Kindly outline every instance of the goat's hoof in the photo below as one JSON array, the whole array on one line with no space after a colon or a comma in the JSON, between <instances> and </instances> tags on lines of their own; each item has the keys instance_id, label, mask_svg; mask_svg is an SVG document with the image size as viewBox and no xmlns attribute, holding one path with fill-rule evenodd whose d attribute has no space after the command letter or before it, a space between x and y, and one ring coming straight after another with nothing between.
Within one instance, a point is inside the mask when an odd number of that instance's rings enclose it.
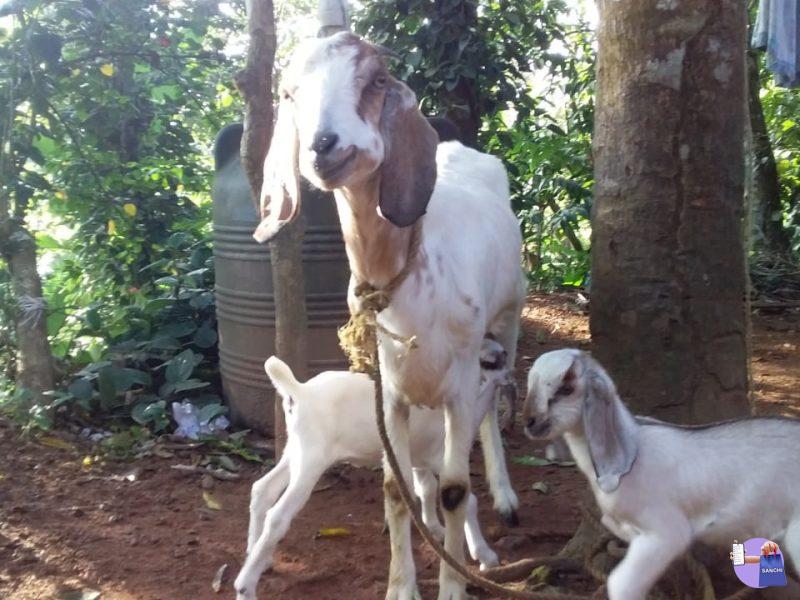
<instances>
[{"instance_id":1,"label":"goat's hoof","mask_svg":"<svg viewBox=\"0 0 800 600\"><path fill-rule=\"evenodd\" d=\"M481 554L478 558L479 566L479 570L482 572L490 568L498 567L500 564L499 558L495 552L489 549L479 554Z\"/></svg>"},{"instance_id":2,"label":"goat's hoof","mask_svg":"<svg viewBox=\"0 0 800 600\"><path fill-rule=\"evenodd\" d=\"M513 509L509 511L504 511L500 513L501 518L506 525L510 527L517 527L519 524L519 519L517 511Z\"/></svg>"}]
</instances>

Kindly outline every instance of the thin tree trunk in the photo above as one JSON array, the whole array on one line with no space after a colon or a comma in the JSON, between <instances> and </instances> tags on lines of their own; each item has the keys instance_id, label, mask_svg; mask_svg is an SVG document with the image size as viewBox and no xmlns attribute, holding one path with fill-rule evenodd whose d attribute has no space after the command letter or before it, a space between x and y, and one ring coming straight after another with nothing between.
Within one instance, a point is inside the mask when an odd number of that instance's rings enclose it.
<instances>
[{"instance_id":1,"label":"thin tree trunk","mask_svg":"<svg viewBox=\"0 0 800 600\"><path fill-rule=\"evenodd\" d=\"M745 120L745 5L737 0L686 0L673 4L647 0L600 1L598 90L594 144L596 180L592 243L593 252L591 330L598 359L607 366L633 411L681 422L704 422L748 414L746 283L742 228L743 202L743 135Z\"/></svg>"},{"instance_id":2,"label":"thin tree trunk","mask_svg":"<svg viewBox=\"0 0 800 600\"><path fill-rule=\"evenodd\" d=\"M761 86L758 62L758 57L753 49L747 53L749 122L751 130L751 149L752 155L750 167L752 171L750 195L750 234L752 238L752 249L787 258L792 254L789 236L782 223L781 188L777 167L767 128L760 97Z\"/></svg>"},{"instance_id":3,"label":"thin tree trunk","mask_svg":"<svg viewBox=\"0 0 800 600\"><path fill-rule=\"evenodd\" d=\"M263 164L273 131L272 76L276 43L272 0L251 0L248 18L250 39L245 69L237 74L236 83L244 97L246 104L241 150L242 162L257 205L263 180ZM307 325L304 279L302 261L303 219L285 226L270 244L273 280L275 292L276 327L275 353L290 366L298 378L304 380L306 372L306 339ZM285 445L285 419L280 402L274 402L274 430L276 457L280 456Z\"/></svg>"},{"instance_id":4,"label":"thin tree trunk","mask_svg":"<svg viewBox=\"0 0 800 600\"><path fill-rule=\"evenodd\" d=\"M36 266L36 248L34 239L22 226L6 223L2 229L8 233L8 237L0 243L0 253L7 263L17 304L15 326L18 354L16 384L20 387L26 388L32 395L31 399L34 404L45 405L49 399L43 393L54 389L55 379L52 355L47 334L46 305L43 297L41 281Z\"/></svg>"}]
</instances>

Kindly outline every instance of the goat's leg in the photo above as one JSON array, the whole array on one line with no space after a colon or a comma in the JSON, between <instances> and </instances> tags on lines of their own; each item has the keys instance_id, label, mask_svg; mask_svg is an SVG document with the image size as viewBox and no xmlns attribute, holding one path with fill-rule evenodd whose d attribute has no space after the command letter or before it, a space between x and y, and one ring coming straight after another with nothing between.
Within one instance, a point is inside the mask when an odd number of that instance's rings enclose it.
<instances>
[{"instance_id":1,"label":"goat's leg","mask_svg":"<svg viewBox=\"0 0 800 600\"><path fill-rule=\"evenodd\" d=\"M410 515L398 488L398 484L390 466L384 455L384 501L385 515L389 528L391 552L389 579L386 596L387 600L407 600L420 598L416 583L416 576L411 543ZM398 461L405 484L411 489L412 481L409 434L409 407L387 385L384 391L384 402L386 426L389 439Z\"/></svg>"},{"instance_id":2,"label":"goat's leg","mask_svg":"<svg viewBox=\"0 0 800 600\"><path fill-rule=\"evenodd\" d=\"M421 506L422 520L431 532L440 542L444 540L444 528L439 518L437 510L438 500L438 481L432 472L428 469L414 468L413 470L415 494L420 498Z\"/></svg>"},{"instance_id":3,"label":"goat's leg","mask_svg":"<svg viewBox=\"0 0 800 600\"><path fill-rule=\"evenodd\" d=\"M468 499L466 514L465 533L468 548L471 557L480 564L480 570L482 570L499 565L499 560L497 554L490 548L481 531L478 518L478 504L476 496L470 492Z\"/></svg>"},{"instance_id":4,"label":"goat's leg","mask_svg":"<svg viewBox=\"0 0 800 600\"><path fill-rule=\"evenodd\" d=\"M800 514L793 517L788 526L783 538L782 551L786 559L786 556L794 567L795 576L800 577Z\"/></svg>"},{"instance_id":5,"label":"goat's leg","mask_svg":"<svg viewBox=\"0 0 800 600\"><path fill-rule=\"evenodd\" d=\"M289 484L282 496L267 512L263 530L251 548L234 584L238 600L255 600L257 584L262 573L273 565L274 551L277 544L286 534L293 518L307 502L318 480L330 464L324 456L311 456L299 457L292 453Z\"/></svg>"},{"instance_id":6,"label":"goat's leg","mask_svg":"<svg viewBox=\"0 0 800 600\"><path fill-rule=\"evenodd\" d=\"M480 437L487 479L493 499L494 508L508 525L514 526L518 524L517 510L519 502L511 484L507 468L501 432L499 427L496 403L493 398L480 425ZM520 315L524 300L524 293L521 292L519 304L504 311L494 321L489 330L506 352L507 365L513 370L515 364Z\"/></svg>"},{"instance_id":7,"label":"goat's leg","mask_svg":"<svg viewBox=\"0 0 800 600\"><path fill-rule=\"evenodd\" d=\"M479 375L477 363L472 371L465 364L460 386L459 393L453 395L445 406L445 445L443 465L440 477L440 490L445 521L445 549L459 563L464 564L464 531L468 496L470 492L469 467L469 454L475 434L475 418L474 413L476 401L475 393L478 389ZM439 600L462 600L466 598L465 581L443 561L440 565L439 584Z\"/></svg>"},{"instance_id":8,"label":"goat's leg","mask_svg":"<svg viewBox=\"0 0 800 600\"><path fill-rule=\"evenodd\" d=\"M679 518L675 522L665 518L662 523L669 526L656 532L649 531L633 538L624 558L610 574L607 583L608 600L644 600L649 592L674 559L688 550L691 544L691 531L688 522Z\"/></svg>"},{"instance_id":9,"label":"goat's leg","mask_svg":"<svg viewBox=\"0 0 800 600\"><path fill-rule=\"evenodd\" d=\"M266 513L275 503L288 484L290 476L289 456L285 452L280 461L266 474L255 482L251 489L250 514L247 543L247 552L250 552L263 530Z\"/></svg>"},{"instance_id":10,"label":"goat's leg","mask_svg":"<svg viewBox=\"0 0 800 600\"><path fill-rule=\"evenodd\" d=\"M498 422L496 405L492 403L485 415L480 425L480 437L487 479L493 499L493 507L502 517L505 523L511 526L516 526L519 522L516 510L518 506L518 499L511 485L505 458L505 454Z\"/></svg>"}]
</instances>

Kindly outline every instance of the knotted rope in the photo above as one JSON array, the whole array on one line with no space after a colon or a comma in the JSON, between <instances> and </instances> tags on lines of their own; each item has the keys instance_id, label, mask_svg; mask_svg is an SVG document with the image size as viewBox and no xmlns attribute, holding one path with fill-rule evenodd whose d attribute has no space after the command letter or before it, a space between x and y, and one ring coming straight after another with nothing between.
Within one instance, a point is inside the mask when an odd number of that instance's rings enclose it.
<instances>
[{"instance_id":1,"label":"knotted rope","mask_svg":"<svg viewBox=\"0 0 800 600\"><path fill-rule=\"evenodd\" d=\"M350 362L351 371L366 373L373 380L375 387L375 402L377 426L385 455L404 503L409 511L413 522L423 538L446 564L469 583L501 597L529 600L585 600L586 596L570 594L552 594L522 591L503 586L471 572L451 556L436 539L422 520L420 509L410 492L401 470L386 429L382 383L379 361L379 332L406 346L408 353L417 347L416 336L402 337L381 326L377 319L378 314L389 306L393 292L403 283L411 271L418 255L421 239L420 224L416 223L412 232L406 262L403 268L385 287L378 289L368 283L360 283L353 292L359 301L359 308L346 325L339 330L340 343Z\"/></svg>"}]
</instances>

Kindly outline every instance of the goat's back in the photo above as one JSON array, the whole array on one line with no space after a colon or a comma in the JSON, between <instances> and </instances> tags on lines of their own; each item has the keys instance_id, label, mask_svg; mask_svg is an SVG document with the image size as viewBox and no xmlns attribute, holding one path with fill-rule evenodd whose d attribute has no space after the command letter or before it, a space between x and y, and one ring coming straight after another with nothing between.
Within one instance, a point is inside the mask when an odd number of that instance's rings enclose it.
<instances>
[{"instance_id":1,"label":"goat's back","mask_svg":"<svg viewBox=\"0 0 800 600\"><path fill-rule=\"evenodd\" d=\"M622 498L635 504L643 502L645 496L656 503L679 507L691 520L701 538L709 542L730 542L731 531L740 537L755 536L779 536L788 521L800 511L800 422L788 419L770 418L749 418L706 427L679 427L654 423L640 425L639 453L630 474L622 478Z\"/></svg>"},{"instance_id":2,"label":"goat's back","mask_svg":"<svg viewBox=\"0 0 800 600\"><path fill-rule=\"evenodd\" d=\"M293 403L287 416L287 428L290 436L297 435L303 440L317 440L316 445L325 452L326 458L336 462L344 461L363 466L379 466L382 454L382 447L377 428L373 382L367 375L343 371L326 371L300 385L293 397ZM443 451L444 427L443 411L412 408L410 418L412 464L416 467L430 468L439 471Z\"/></svg>"}]
</instances>

